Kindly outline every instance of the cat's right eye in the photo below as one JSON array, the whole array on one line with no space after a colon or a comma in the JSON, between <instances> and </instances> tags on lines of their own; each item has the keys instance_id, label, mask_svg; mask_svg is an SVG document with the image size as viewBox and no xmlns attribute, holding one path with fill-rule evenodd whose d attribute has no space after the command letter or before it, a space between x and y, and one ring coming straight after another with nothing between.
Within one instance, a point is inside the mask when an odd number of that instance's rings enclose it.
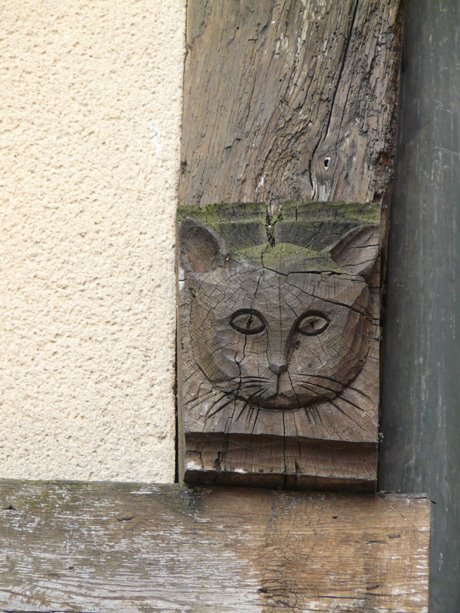
<instances>
[{"instance_id":1,"label":"cat's right eye","mask_svg":"<svg viewBox=\"0 0 460 613\"><path fill-rule=\"evenodd\" d=\"M244 309L238 311L233 314L230 320L230 326L241 334L250 335L257 334L265 330L266 324L262 315L250 309Z\"/></svg>"},{"instance_id":2,"label":"cat's right eye","mask_svg":"<svg viewBox=\"0 0 460 613\"><path fill-rule=\"evenodd\" d=\"M298 331L307 336L313 336L321 333L327 328L329 324L329 320L325 316L320 313L316 312L309 312L302 317L299 321L297 325Z\"/></svg>"}]
</instances>

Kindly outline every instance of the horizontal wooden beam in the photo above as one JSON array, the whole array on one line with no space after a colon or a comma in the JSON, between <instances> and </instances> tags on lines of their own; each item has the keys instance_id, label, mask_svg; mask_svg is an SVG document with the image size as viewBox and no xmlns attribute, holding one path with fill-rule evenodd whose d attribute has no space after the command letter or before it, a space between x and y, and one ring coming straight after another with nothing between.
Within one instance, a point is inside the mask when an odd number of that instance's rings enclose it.
<instances>
[{"instance_id":1,"label":"horizontal wooden beam","mask_svg":"<svg viewBox=\"0 0 460 613\"><path fill-rule=\"evenodd\" d=\"M190 489L177 485L162 485L2 481L0 485L0 608L9 610L132 611L194 611L199 613L278 611L426 611L428 597L428 553L430 502L423 498L396 496L344 495L234 488L206 488Z\"/></svg>"}]
</instances>

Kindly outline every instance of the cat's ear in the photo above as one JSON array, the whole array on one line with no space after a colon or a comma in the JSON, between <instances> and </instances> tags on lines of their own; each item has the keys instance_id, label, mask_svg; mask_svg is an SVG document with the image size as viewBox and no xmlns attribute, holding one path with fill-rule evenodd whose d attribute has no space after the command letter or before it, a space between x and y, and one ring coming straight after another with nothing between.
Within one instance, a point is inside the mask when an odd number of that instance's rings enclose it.
<instances>
[{"instance_id":1,"label":"cat's ear","mask_svg":"<svg viewBox=\"0 0 460 613\"><path fill-rule=\"evenodd\" d=\"M205 273L224 265L225 260L227 255L225 245L220 237L216 234L208 227L191 218L187 218L182 223L179 230L180 256L184 269L196 273Z\"/></svg>"},{"instance_id":2,"label":"cat's ear","mask_svg":"<svg viewBox=\"0 0 460 613\"><path fill-rule=\"evenodd\" d=\"M344 235L329 251L330 256L339 266L352 274L364 276L372 270L380 249L380 226L362 226L351 230Z\"/></svg>"}]
</instances>

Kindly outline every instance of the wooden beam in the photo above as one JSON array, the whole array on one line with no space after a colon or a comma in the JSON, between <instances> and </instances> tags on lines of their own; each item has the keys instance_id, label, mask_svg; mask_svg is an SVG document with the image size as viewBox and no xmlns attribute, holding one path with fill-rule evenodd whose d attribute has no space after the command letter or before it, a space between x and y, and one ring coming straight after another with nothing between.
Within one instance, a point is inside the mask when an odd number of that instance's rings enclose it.
<instances>
[{"instance_id":1,"label":"wooden beam","mask_svg":"<svg viewBox=\"0 0 460 613\"><path fill-rule=\"evenodd\" d=\"M362 496L220 488L192 490L176 485L28 482L4 481L0 483L0 609L46 611L194 611L202 613L282 611L401 611L419 613L427 610L428 549L430 504L426 499L397 496Z\"/></svg>"},{"instance_id":2,"label":"wooden beam","mask_svg":"<svg viewBox=\"0 0 460 613\"><path fill-rule=\"evenodd\" d=\"M180 470L189 483L242 483L267 486L375 489L377 472L380 312L380 249L386 242L386 198L392 171L399 62L400 0L282 0L189 0L187 11L187 55L185 73L179 225L179 306L178 383L181 453ZM304 330L305 321L317 327Z\"/></svg>"},{"instance_id":3,"label":"wooden beam","mask_svg":"<svg viewBox=\"0 0 460 613\"><path fill-rule=\"evenodd\" d=\"M187 10L187 52L185 72L182 147L182 172L179 195L181 204L264 202L274 205L287 200L382 202L391 178L399 74L400 0L231 0L189 0Z\"/></svg>"}]
</instances>

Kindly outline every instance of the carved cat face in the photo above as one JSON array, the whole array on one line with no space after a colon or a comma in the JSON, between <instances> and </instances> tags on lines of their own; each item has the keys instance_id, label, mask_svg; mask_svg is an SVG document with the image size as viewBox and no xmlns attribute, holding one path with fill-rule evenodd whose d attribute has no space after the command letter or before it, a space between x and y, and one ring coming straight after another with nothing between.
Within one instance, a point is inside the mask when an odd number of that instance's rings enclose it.
<instances>
[{"instance_id":1,"label":"carved cat face","mask_svg":"<svg viewBox=\"0 0 460 613\"><path fill-rule=\"evenodd\" d=\"M371 269L378 252L378 244L373 226L353 230L328 251L313 255L290 245L260 246L259 257L230 254L220 238L204 226L191 219L184 221L181 232L182 257L190 299L190 333L193 355L198 366L213 385L230 397L237 398L261 409L272 410L294 410L337 395L353 380L361 369L368 350L370 320L368 312L369 290L364 275Z\"/></svg>"}]
</instances>

